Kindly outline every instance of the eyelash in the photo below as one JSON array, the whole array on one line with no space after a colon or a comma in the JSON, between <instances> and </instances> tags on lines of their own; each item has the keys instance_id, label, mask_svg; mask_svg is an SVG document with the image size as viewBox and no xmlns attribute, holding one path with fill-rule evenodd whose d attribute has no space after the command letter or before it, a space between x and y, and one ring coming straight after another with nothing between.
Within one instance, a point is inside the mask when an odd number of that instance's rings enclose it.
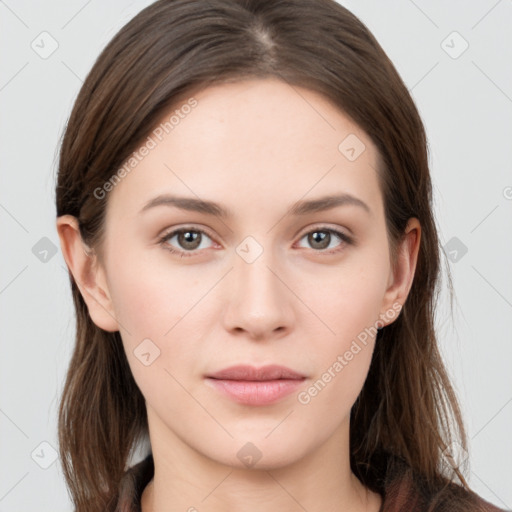
<instances>
[{"instance_id":1,"label":"eyelash","mask_svg":"<svg viewBox=\"0 0 512 512\"><path fill-rule=\"evenodd\" d=\"M172 231L162 236L157 242L164 247L164 248L174 254L180 255L182 257L189 257L196 256L198 251L197 249L193 251L184 251L178 250L166 243L169 240L177 234L190 231L191 232L201 233L201 235L205 235L212 240L212 236L202 229L195 228L191 227L180 228ZM345 233L332 228L329 228L325 226L319 226L305 233L301 236L300 240L311 233L320 232L328 232L337 236L343 243L338 248L329 250L317 250L311 249L315 252L326 255L334 254L343 250L344 245L351 245L354 243L352 238Z\"/></svg>"}]
</instances>

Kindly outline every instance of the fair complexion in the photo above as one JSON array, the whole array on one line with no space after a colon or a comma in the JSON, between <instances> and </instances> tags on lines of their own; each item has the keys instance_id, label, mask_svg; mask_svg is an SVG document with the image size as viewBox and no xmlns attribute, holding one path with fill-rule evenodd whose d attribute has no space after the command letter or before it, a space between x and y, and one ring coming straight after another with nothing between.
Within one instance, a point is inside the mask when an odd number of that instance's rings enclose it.
<instances>
[{"instance_id":1,"label":"fair complexion","mask_svg":"<svg viewBox=\"0 0 512 512\"><path fill-rule=\"evenodd\" d=\"M273 79L253 80L209 87L194 95L198 104L103 200L108 201L103 260L86 256L74 217L63 216L56 221L64 257L80 288L94 324L107 331L119 331L134 378L146 400L155 475L143 494L142 511L256 512L281 511L379 511L381 497L365 488L351 472L349 461L349 412L365 381L375 342L373 334L361 348L307 404L299 402L299 392L307 392L367 328L388 324L405 301L414 276L421 230L416 218L409 221L394 270L391 265L382 196L377 179L377 148L363 131L320 94ZM234 364L286 366L305 376L296 391L267 406L237 403L210 386L205 376ZM163 194L214 201L231 214L223 218L166 204L140 210L150 201ZM348 202L323 210L297 214L290 212L296 201L308 201L335 194L349 194L365 204ZM337 147L350 134L357 136L367 148L352 162ZM161 351L150 365L144 365L133 351L147 338ZM237 454L249 442L262 457L250 468ZM191 232L188 236L172 235L162 242L158 241L176 228Z\"/></svg>"}]
</instances>

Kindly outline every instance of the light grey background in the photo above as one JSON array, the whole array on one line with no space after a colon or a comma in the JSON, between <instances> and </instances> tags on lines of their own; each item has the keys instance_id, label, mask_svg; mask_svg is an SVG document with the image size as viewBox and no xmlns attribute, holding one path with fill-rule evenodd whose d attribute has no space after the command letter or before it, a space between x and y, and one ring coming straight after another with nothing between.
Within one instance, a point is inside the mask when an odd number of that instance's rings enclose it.
<instances>
[{"instance_id":1,"label":"light grey background","mask_svg":"<svg viewBox=\"0 0 512 512\"><path fill-rule=\"evenodd\" d=\"M469 482L477 493L504 509L512 507L512 334L512 84L512 1L349 0L340 2L360 17L381 43L411 91L425 123L429 139L437 218L443 245L447 244L457 301L452 323L445 294L439 309L438 325L443 351L461 401L471 443ZM117 30L151 1L143 1L55 0L47 2L0 0L0 39L3 51L0 72L0 154L2 169L0 208L3 263L0 267L1 347L0 366L0 511L70 511L71 505L56 456L57 442L56 419L57 407L74 338L74 319L69 285L55 227L54 184L60 138L78 90L99 53ZM50 50L53 38L59 46L47 59L39 54Z\"/></svg>"}]
</instances>

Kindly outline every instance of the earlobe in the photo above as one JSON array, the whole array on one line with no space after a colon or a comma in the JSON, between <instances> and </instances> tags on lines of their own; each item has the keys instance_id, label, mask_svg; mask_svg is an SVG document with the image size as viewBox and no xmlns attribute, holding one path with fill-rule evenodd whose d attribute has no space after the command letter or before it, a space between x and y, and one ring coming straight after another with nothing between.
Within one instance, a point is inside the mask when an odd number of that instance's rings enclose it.
<instances>
[{"instance_id":1,"label":"earlobe","mask_svg":"<svg viewBox=\"0 0 512 512\"><path fill-rule=\"evenodd\" d=\"M397 251L397 259L395 268L390 270L390 276L387 289L384 298L383 305L385 309L381 313L381 318L388 310L396 310L398 304L401 308L406 300L413 282L417 263L421 238L421 226L417 218L412 218L408 221L403 238ZM384 320L384 325L391 323Z\"/></svg>"},{"instance_id":2,"label":"earlobe","mask_svg":"<svg viewBox=\"0 0 512 512\"><path fill-rule=\"evenodd\" d=\"M57 230L64 259L77 285L88 308L91 318L96 325L105 331L114 332L119 330L118 323L115 317L112 303L103 268L98 263L97 258L82 240L80 233L77 218L70 215L65 215L57 218Z\"/></svg>"}]
</instances>

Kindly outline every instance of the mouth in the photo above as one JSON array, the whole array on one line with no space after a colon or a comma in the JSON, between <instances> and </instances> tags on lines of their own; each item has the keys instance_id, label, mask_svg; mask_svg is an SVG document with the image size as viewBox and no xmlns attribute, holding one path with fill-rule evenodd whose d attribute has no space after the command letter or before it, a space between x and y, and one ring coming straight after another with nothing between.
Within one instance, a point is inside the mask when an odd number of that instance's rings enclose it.
<instances>
[{"instance_id":1,"label":"mouth","mask_svg":"<svg viewBox=\"0 0 512 512\"><path fill-rule=\"evenodd\" d=\"M305 378L305 376L287 367L279 365L268 365L258 368L248 365L235 365L206 376L209 378L225 380L252 381L267 381L284 379L291 380L301 380Z\"/></svg>"},{"instance_id":2,"label":"mouth","mask_svg":"<svg viewBox=\"0 0 512 512\"><path fill-rule=\"evenodd\" d=\"M307 377L284 366L273 365L265 366L259 369L248 365L239 365L230 367L215 373L206 376L205 382L223 395L239 403L247 405L266 405L274 403L297 390Z\"/></svg>"}]
</instances>

